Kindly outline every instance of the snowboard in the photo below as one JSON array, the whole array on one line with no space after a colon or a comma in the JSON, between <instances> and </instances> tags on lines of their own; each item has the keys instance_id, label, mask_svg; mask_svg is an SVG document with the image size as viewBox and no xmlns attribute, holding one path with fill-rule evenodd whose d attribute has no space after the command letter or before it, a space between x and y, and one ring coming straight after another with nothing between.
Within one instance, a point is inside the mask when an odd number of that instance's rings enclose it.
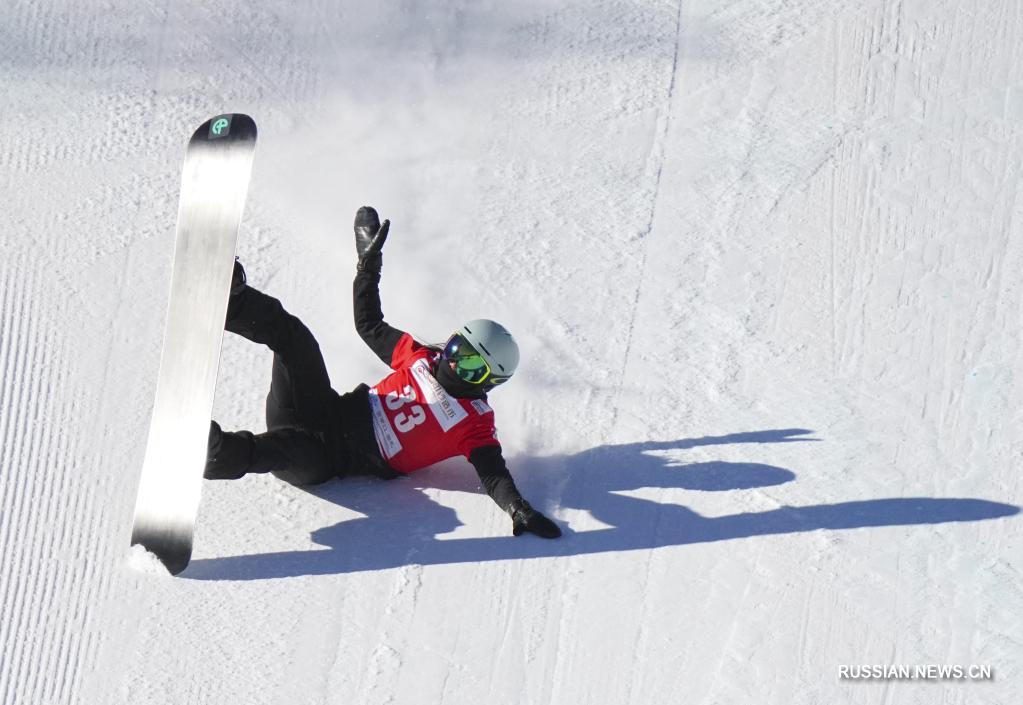
<instances>
[{"instance_id":1,"label":"snowboard","mask_svg":"<svg viewBox=\"0 0 1023 705\"><path fill-rule=\"evenodd\" d=\"M176 575L185 569L191 557L194 526L199 504L217 375L233 269L236 242L251 171L257 132L255 123L249 116L235 113L217 116L203 123L193 134L187 146L183 167L170 293L159 375L134 515L131 545L141 544Z\"/></svg>"}]
</instances>

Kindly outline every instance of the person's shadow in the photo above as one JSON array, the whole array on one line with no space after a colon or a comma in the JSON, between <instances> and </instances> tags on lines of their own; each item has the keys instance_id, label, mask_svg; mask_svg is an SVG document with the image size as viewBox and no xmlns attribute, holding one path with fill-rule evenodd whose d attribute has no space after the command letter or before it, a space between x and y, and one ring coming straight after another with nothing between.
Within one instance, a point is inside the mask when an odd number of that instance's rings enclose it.
<instances>
[{"instance_id":1,"label":"person's shadow","mask_svg":"<svg viewBox=\"0 0 1023 705\"><path fill-rule=\"evenodd\" d=\"M619 493L654 488L723 492L782 484L796 478L791 471L765 464L716 462L683 463L676 452L700 446L749 443L756 444L816 441L803 429L783 429L672 441L599 446L573 455L515 459L513 471L520 489L543 510L542 497L559 498L562 509L591 514L588 530L574 531L561 520L565 535L556 541L530 537L443 538L461 525L454 510L432 500L421 488L429 487L453 491L480 492L474 470L447 465L389 483L363 478L351 478L311 488L310 494L366 515L312 532L312 538L322 549L193 560L181 577L202 580L249 580L387 569L412 564L433 565L636 550L808 531L987 520L1016 515L1020 507L981 499L910 497L877 499L792 507L706 518L678 504L668 504Z\"/></svg>"}]
</instances>

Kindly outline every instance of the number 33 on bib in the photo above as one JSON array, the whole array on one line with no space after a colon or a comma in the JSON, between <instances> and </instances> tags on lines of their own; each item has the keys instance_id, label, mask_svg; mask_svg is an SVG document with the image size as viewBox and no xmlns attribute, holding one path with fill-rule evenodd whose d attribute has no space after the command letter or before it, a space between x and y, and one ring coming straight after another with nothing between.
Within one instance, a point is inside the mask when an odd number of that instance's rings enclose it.
<instances>
[{"instance_id":1,"label":"number 33 on bib","mask_svg":"<svg viewBox=\"0 0 1023 705\"><path fill-rule=\"evenodd\" d=\"M400 433L406 433L426 420L426 413L421 405L413 403L417 398L415 389L410 385L406 385L400 393L391 391L385 398L385 404L388 410L395 412L392 418L394 428ZM406 410L400 410L407 405Z\"/></svg>"}]
</instances>

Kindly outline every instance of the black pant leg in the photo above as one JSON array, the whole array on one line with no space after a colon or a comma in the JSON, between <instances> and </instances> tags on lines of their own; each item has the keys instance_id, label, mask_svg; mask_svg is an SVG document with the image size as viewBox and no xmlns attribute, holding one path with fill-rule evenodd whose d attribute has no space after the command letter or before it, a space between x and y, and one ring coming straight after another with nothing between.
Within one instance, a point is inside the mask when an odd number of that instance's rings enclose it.
<instances>
[{"instance_id":1,"label":"black pant leg","mask_svg":"<svg viewBox=\"0 0 1023 705\"><path fill-rule=\"evenodd\" d=\"M332 463L321 436L301 429L281 429L263 434L257 434L254 439L254 457L252 472L269 472L279 479L298 486L305 486L319 484L337 477Z\"/></svg>"},{"instance_id":2,"label":"black pant leg","mask_svg":"<svg viewBox=\"0 0 1023 705\"><path fill-rule=\"evenodd\" d=\"M336 477L332 460L320 435L302 429L288 428L260 434L245 431L233 432L221 432L211 448L204 474L205 479L238 479L249 473L270 473L282 480L300 486L318 484Z\"/></svg>"},{"instance_id":3,"label":"black pant leg","mask_svg":"<svg viewBox=\"0 0 1023 705\"><path fill-rule=\"evenodd\" d=\"M267 345L274 353L271 388L266 400L266 420L268 431L289 427L299 427L321 432L327 432L328 412L337 395L332 388L319 345L310 331L299 319L286 311L278 300L247 285L232 301L229 309L230 315L225 325L226 330L240 335L251 341Z\"/></svg>"}]
</instances>

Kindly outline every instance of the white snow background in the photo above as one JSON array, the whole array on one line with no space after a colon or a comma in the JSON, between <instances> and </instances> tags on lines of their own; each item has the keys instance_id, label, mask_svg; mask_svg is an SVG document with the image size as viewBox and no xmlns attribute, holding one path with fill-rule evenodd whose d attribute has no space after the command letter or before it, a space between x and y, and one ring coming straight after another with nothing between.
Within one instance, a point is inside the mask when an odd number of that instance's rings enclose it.
<instances>
[{"instance_id":1,"label":"white snow background","mask_svg":"<svg viewBox=\"0 0 1023 705\"><path fill-rule=\"evenodd\" d=\"M1023 688L1021 321L1023 311L1023 4L1017 0L762 0L441 2L8 0L0 6L0 696L2 704L276 703L603 704L732 703L1016 703ZM355 335L351 311L354 210L368 203L392 220L381 291L388 321L436 341L469 317L493 317L515 331L525 354L519 375L491 396L509 465L526 497L566 528L560 541L510 536L510 521L480 490L471 466L457 459L393 483L347 479L304 492L263 475L204 486L193 565L173 579L127 547L159 361L184 144L198 123L219 112L251 113L261 130L238 250L253 284L280 298L317 333L337 390L380 379L387 371ZM270 352L226 335L215 416L227 428L261 429ZM993 668L993 680L928 682L839 679L841 664L977 664Z\"/></svg>"}]
</instances>

